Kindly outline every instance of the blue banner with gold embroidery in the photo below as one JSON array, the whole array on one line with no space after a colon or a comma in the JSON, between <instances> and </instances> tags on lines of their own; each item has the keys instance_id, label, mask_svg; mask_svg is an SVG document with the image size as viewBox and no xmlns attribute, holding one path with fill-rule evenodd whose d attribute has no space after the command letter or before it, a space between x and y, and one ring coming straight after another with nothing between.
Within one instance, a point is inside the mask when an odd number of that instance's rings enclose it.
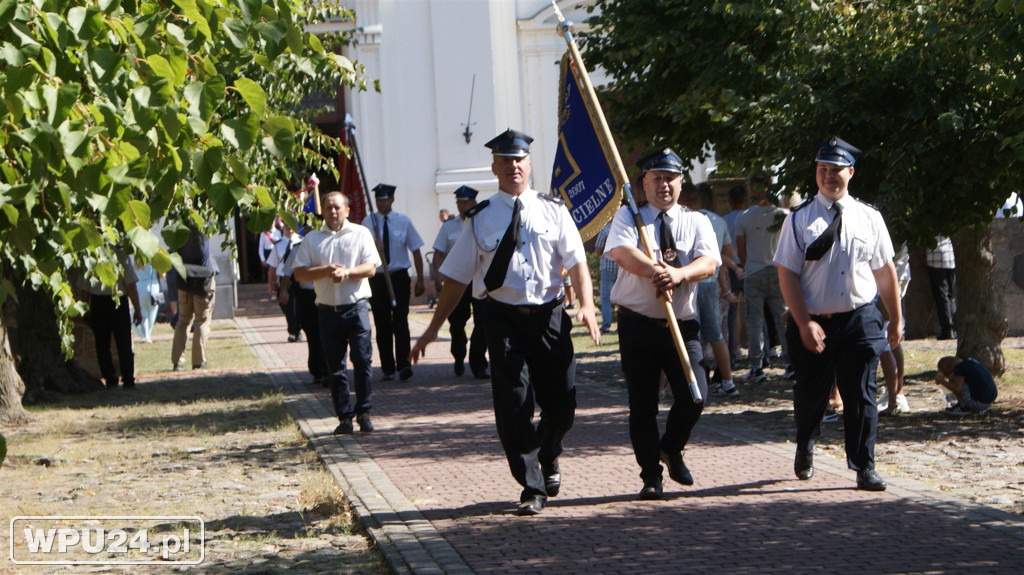
<instances>
[{"instance_id":1,"label":"blue banner with gold embroidery","mask_svg":"<svg viewBox=\"0 0 1024 575\"><path fill-rule=\"evenodd\" d=\"M552 195L557 194L564 200L585 242L596 235L617 211L621 201L621 189L625 182L619 181L608 158L613 152L605 141L587 101L583 94L584 87L578 76L578 68L573 64L568 52L562 57L562 69L559 96L559 139L554 162L551 185Z\"/></svg>"}]
</instances>

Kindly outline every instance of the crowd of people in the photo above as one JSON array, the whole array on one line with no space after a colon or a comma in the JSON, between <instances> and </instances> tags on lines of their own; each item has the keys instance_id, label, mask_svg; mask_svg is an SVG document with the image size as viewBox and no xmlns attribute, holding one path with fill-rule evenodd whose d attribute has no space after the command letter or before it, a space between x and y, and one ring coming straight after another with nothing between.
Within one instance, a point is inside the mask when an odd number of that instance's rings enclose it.
<instances>
[{"instance_id":1,"label":"crowd of people","mask_svg":"<svg viewBox=\"0 0 1024 575\"><path fill-rule=\"evenodd\" d=\"M728 191L729 214L717 216L710 187L684 182L685 163L672 148L660 147L639 159L638 213L621 208L596 237L595 251L600 257L600 316L596 308L584 243L564 202L530 187L532 137L511 128L487 142L499 191L478 202L478 191L465 185L454 191L458 215L442 214L430 264L438 300L429 324L413 343L408 322L410 299L426 293L421 237L409 217L392 209L397 187L382 182L373 189L377 206L359 224L349 221L349 199L333 190L321 197L323 227L300 234L283 225L260 237L260 260L266 266L268 290L286 317L289 342L307 341L309 370L315 384L329 387L338 423L334 433L373 432L373 331L383 380L412 379L414 366L448 321L454 375L465 375L467 358L473 378L490 379L497 432L512 475L521 487L518 515L537 515L561 490L563 439L575 422L575 364L570 309L596 344L617 325L620 364L628 392L628 428L641 482L639 499L662 499L665 473L682 486L695 483L683 456L709 396L728 401L767 378L766 367L783 368L783 379L792 380L796 436L793 473L803 481L814 477L814 446L832 409L842 404L846 456L860 490L885 490L886 484L873 467L878 417L910 410L903 389L903 296L910 278L906 245L895 250L881 213L848 193L860 150L836 136L824 141L815 154L817 192L802 203L785 208L772 203L767 177L755 176ZM188 334L193 332L192 369L203 368L216 289L209 240L197 229L179 251L188 274L168 278L168 299L176 315L171 366L181 371ZM156 306L164 299L159 276L149 265L126 265L119 286L123 301L113 301L108 291L92 287L93 327L99 340L115 335L125 388L134 386L130 326L134 320L141 341L150 341ZM987 410L997 395L993 378L977 360L947 357L939 361L936 381L951 393L950 413L960 415ZM944 338L955 337L952 251L941 236L928 262ZM108 388L119 384L108 346L97 345L97 356ZM743 309L747 335L746 374L733 376L741 364L739 309ZM670 390L672 401L662 430L657 422L662 388ZM875 379L880 364L887 386L880 402Z\"/></svg>"}]
</instances>

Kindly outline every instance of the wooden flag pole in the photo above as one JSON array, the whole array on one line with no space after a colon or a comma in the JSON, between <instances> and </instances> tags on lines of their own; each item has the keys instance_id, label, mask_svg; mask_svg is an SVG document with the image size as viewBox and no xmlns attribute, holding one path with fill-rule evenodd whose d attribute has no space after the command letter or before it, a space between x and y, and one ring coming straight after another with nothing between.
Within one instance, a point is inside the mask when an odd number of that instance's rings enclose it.
<instances>
[{"instance_id":1,"label":"wooden flag pole","mask_svg":"<svg viewBox=\"0 0 1024 575\"><path fill-rule=\"evenodd\" d=\"M374 217L373 204L367 185L355 134L355 126L350 115L346 115L345 128L349 139L348 143L352 148L357 170L356 171L365 197L367 213L370 217L371 222L375 239L381 238L380 230ZM392 309L397 308L397 302L387 262L387 256L381 254L382 267L389 298Z\"/></svg>"},{"instance_id":2,"label":"wooden flag pole","mask_svg":"<svg viewBox=\"0 0 1024 575\"><path fill-rule=\"evenodd\" d=\"M631 190L628 177L594 89L590 80L581 55L570 30L570 25L563 16L554 0L551 1L559 21L559 29L564 35L574 62L578 69L578 75L584 86L584 97L588 99L595 114L597 123L612 153L610 158L624 186L624 196L631 212L645 253L651 260L656 260L653 249ZM671 302L666 294L662 299L662 305L669 328L686 377L691 395L695 403L703 403L703 398L696 380Z\"/></svg>"}]
</instances>

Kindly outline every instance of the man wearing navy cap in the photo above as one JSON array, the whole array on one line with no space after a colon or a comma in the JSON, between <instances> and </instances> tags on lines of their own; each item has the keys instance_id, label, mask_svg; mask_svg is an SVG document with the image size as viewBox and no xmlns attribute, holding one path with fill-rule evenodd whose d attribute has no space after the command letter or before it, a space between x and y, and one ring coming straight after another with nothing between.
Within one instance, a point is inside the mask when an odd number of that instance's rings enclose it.
<instances>
[{"instance_id":1,"label":"man wearing navy cap","mask_svg":"<svg viewBox=\"0 0 1024 575\"><path fill-rule=\"evenodd\" d=\"M382 258L387 265L394 293L395 304L392 308L382 265L370 281L372 294L370 302L376 330L376 339L384 380L393 380L397 370L402 381L409 379L413 374L409 361L410 335L408 320L411 280L409 274L409 265L415 265L416 279L413 293L417 297L425 292L421 250L424 243L408 216L392 211L396 186L382 183L373 188L378 213L367 214L362 223L373 232L379 232L379 236L375 238ZM410 251L413 257L411 263L409 256Z\"/></svg>"},{"instance_id":2,"label":"man wearing navy cap","mask_svg":"<svg viewBox=\"0 0 1024 575\"><path fill-rule=\"evenodd\" d=\"M561 270L565 268L579 291L580 307L576 315L596 342L600 342L585 248L569 211L561 201L530 188L530 136L510 129L485 144L492 152L492 171L498 179L499 192L467 212L468 223L440 269L446 279L433 319L411 352L414 360L423 355L426 345L435 339L444 320L455 309L467 285L472 283L474 297L487 298L485 329L491 364L492 392L498 433L514 478L522 486L517 515L526 516L540 514L548 497L559 494L562 477L558 459L563 449L562 440L573 424L576 406L574 380L575 362L571 336L572 322L562 307L564 296ZM540 424L533 423L535 406L540 408Z\"/></svg>"},{"instance_id":3,"label":"man wearing navy cap","mask_svg":"<svg viewBox=\"0 0 1024 575\"><path fill-rule=\"evenodd\" d=\"M469 343L469 356L471 372L478 379L490 379L486 354L486 341L483 328L480 324L485 316L483 308L486 304L485 300L472 297L472 290L466 289L458 305L448 318L451 337L450 351L455 360L454 371L459 377L465 373L464 361L467 354L467 342L466 327L471 311L474 318L474 326ZM442 289L442 278L440 267L464 229L464 223L467 218L466 213L476 205L477 190L468 186L460 186L454 193L459 216L443 222L433 245L434 253L432 262L436 292L440 293Z\"/></svg>"},{"instance_id":4,"label":"man wearing navy cap","mask_svg":"<svg viewBox=\"0 0 1024 575\"><path fill-rule=\"evenodd\" d=\"M797 433L794 472L803 481L813 477L813 451L833 383L843 397L845 444L848 466L857 472L857 489L883 492L887 485L874 469L874 449L877 425L876 374L879 357L887 342L894 349L900 344L902 322L897 275L893 261L894 249L882 216L876 209L849 196L848 188L860 150L835 136L821 145L816 156L818 195L795 208L786 218L775 257L782 291L790 312L786 336L796 379L793 390ZM879 294L890 318L885 335L880 310L872 303Z\"/></svg>"},{"instance_id":5,"label":"man wearing navy cap","mask_svg":"<svg viewBox=\"0 0 1024 575\"><path fill-rule=\"evenodd\" d=\"M605 251L621 267L610 298L619 308L619 343L622 369L627 383L629 408L629 433L643 485L638 498L646 500L662 499L663 493L662 463L666 464L669 477L682 485L692 485L694 480L683 459L683 452L703 409L703 404L691 401L687 379L665 314L662 298L668 294L702 397L707 397L706 371L700 368L703 356L699 339L700 327L697 318L697 289L699 281L712 276L721 261L717 238L710 220L702 214L679 205L682 181L683 162L671 148L662 148L642 158L637 165L643 172L642 185L648 202L639 210L649 237L656 243L658 260L652 259L641 249L640 236L629 210L619 210L613 218ZM658 427L660 375L663 371L671 388L674 400L661 434Z\"/></svg>"}]
</instances>

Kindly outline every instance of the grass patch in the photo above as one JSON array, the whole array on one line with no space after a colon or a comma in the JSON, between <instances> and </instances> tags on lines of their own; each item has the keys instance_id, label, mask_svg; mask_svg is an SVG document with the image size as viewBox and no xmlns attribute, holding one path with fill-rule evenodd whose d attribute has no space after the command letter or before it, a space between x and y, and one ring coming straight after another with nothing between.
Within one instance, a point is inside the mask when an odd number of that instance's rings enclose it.
<instances>
[{"instance_id":1,"label":"grass patch","mask_svg":"<svg viewBox=\"0 0 1024 575\"><path fill-rule=\"evenodd\" d=\"M210 339L210 364L231 357L228 365L211 365L211 369L140 380L134 392L121 389L66 396L51 404L28 406L33 421L18 427L3 427L10 452L0 471L0 496L8 515L100 515L199 516L206 522L206 559L199 570L283 573L298 561L312 572L387 573L385 562L356 522L346 500L287 411L284 398L236 330L223 329ZM152 375L170 369L170 340L136 347L138 372ZM139 571L129 566L106 568L106 572L130 573ZM10 533L0 531L0 547L8 548ZM0 565L0 573L17 573L12 566Z\"/></svg>"}]
</instances>

